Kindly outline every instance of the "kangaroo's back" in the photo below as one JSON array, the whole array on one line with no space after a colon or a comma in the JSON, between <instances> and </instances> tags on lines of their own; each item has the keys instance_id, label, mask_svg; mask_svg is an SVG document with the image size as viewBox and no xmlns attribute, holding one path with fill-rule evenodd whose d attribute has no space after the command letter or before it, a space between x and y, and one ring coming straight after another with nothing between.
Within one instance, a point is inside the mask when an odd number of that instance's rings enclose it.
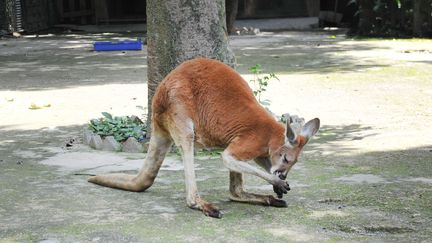
<instances>
[{"instance_id":1,"label":"kangaroo's back","mask_svg":"<svg viewBox=\"0 0 432 243\"><path fill-rule=\"evenodd\" d=\"M171 120L170 117L179 113L184 112L186 116L191 119L193 123L197 141L207 146L219 146L223 147L229 143L234 137L241 133L249 130L266 129L261 124L272 124L276 123L274 119L268 113L256 100L251 89L246 82L238 73L228 66L216 60L202 58L198 58L185 62L172 71L161 83L157 90L152 104L153 114L153 121L164 127Z\"/></svg>"}]
</instances>

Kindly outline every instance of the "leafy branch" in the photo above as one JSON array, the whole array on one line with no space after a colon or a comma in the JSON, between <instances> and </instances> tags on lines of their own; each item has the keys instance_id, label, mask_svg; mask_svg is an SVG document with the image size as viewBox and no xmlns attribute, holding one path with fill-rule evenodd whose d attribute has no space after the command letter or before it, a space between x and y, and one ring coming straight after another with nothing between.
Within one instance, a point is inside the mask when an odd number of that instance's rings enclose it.
<instances>
[{"instance_id":1,"label":"leafy branch","mask_svg":"<svg viewBox=\"0 0 432 243\"><path fill-rule=\"evenodd\" d=\"M264 103L261 99L261 95L266 91L270 81L274 79L275 79L279 81L279 79L275 74L271 72L267 73L264 73L260 64L257 64L249 68L249 70L253 75L253 79L250 80L250 83L252 83L253 87L252 87L254 95L260 103Z\"/></svg>"}]
</instances>

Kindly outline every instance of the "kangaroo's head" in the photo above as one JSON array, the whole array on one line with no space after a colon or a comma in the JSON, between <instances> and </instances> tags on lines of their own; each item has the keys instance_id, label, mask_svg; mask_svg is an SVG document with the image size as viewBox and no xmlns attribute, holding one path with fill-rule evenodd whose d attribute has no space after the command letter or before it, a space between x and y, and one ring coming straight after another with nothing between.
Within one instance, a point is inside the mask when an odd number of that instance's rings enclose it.
<instances>
[{"instance_id":1,"label":"kangaroo's head","mask_svg":"<svg viewBox=\"0 0 432 243\"><path fill-rule=\"evenodd\" d=\"M275 151L272 151L271 156L271 163L272 165L270 171L273 174L277 175L280 179L285 180L289 171L292 167L297 161L299 157L300 153L311 137L315 135L319 129L320 125L320 121L317 117L309 121L303 126L296 124L295 125L298 125L297 129L292 128L294 125L290 125L292 119L288 116L286 124L286 135L285 144Z\"/></svg>"}]
</instances>

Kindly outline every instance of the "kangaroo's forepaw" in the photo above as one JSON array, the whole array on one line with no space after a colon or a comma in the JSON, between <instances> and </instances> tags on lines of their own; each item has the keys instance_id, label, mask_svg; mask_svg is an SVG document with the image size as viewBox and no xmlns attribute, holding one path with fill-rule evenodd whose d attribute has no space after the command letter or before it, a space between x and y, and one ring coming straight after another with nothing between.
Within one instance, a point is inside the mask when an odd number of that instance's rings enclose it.
<instances>
[{"instance_id":1,"label":"kangaroo's forepaw","mask_svg":"<svg viewBox=\"0 0 432 243\"><path fill-rule=\"evenodd\" d=\"M276 193L278 198L280 199L284 196L282 195L285 194L290 190L290 186L289 186L288 182L281 180L280 179L280 183L273 185L273 189L275 193Z\"/></svg>"},{"instance_id":2,"label":"kangaroo's forepaw","mask_svg":"<svg viewBox=\"0 0 432 243\"><path fill-rule=\"evenodd\" d=\"M288 206L286 202L286 201L279 199L277 199L272 196L270 196L269 199L269 206L278 207L286 207Z\"/></svg>"}]
</instances>

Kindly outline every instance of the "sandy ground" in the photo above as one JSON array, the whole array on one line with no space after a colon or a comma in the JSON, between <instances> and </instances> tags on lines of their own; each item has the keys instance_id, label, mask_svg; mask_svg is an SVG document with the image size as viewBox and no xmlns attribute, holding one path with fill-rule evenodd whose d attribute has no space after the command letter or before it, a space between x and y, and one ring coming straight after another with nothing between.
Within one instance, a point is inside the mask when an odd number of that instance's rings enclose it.
<instances>
[{"instance_id":1,"label":"sandy ground","mask_svg":"<svg viewBox=\"0 0 432 243\"><path fill-rule=\"evenodd\" d=\"M91 41L106 39L114 40L126 37L115 34L79 34L0 40L0 238L6 241L56 242L81 241L123 242L138 241L266 241L275 240L304 241L428 241L432 235L432 128L432 44L431 40L352 40L337 32L283 32L231 38L231 44L238 61L238 71L248 80L252 77L246 69L258 63L267 70L275 72L281 81L272 81L264 97L271 103L270 108L276 115L288 112L307 118L320 117L323 128L306 150L289 177L292 190L286 198L290 204L286 210L234 203L228 200L228 173L217 156L200 155L197 160L199 186L202 196L217 204L225 213L224 219L216 221L185 207L182 164L174 153L166 160L155 185L146 193L130 193L98 187L87 183L85 174L119 171L137 171L145 155L94 151L78 142L71 148L65 148L65 143L72 138L79 139L87 121L105 111L118 115L144 115L146 111L146 51L98 53L91 51ZM271 194L271 186L257 178L247 177L249 190ZM33 104L46 107L36 110L28 109ZM129 34L127 38L138 37L142 34Z\"/></svg>"}]
</instances>

